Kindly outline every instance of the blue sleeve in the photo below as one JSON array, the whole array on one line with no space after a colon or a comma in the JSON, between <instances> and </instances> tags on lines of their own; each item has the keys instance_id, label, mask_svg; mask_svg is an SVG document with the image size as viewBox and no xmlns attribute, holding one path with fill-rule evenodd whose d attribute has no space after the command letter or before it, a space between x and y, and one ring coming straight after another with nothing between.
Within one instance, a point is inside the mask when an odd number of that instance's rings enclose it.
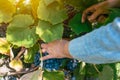
<instances>
[{"instance_id":1,"label":"blue sleeve","mask_svg":"<svg viewBox=\"0 0 120 80\"><path fill-rule=\"evenodd\" d=\"M120 18L116 18L112 23L109 23L109 24L93 31L81 37L79 37L70 41L69 46L69 50L70 54L74 57L73 58L83 61L87 63L100 64L108 63L119 62L120 60Z\"/></svg>"}]
</instances>

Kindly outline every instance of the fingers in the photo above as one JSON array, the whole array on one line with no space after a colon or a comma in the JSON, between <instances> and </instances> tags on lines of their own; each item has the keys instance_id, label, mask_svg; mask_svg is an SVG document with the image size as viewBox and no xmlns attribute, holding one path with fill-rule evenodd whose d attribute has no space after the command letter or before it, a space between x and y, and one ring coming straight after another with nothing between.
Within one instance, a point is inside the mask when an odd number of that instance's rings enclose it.
<instances>
[{"instance_id":1,"label":"fingers","mask_svg":"<svg viewBox=\"0 0 120 80\"><path fill-rule=\"evenodd\" d=\"M105 23L104 22L106 18L106 16L104 15L103 15L99 16L99 18L97 20L97 22L101 23Z\"/></svg>"},{"instance_id":2,"label":"fingers","mask_svg":"<svg viewBox=\"0 0 120 80\"><path fill-rule=\"evenodd\" d=\"M86 18L86 12L83 12L82 17L82 23L84 23Z\"/></svg>"},{"instance_id":3,"label":"fingers","mask_svg":"<svg viewBox=\"0 0 120 80\"><path fill-rule=\"evenodd\" d=\"M103 9L99 9L93 13L89 18L88 20L91 22L94 22L96 19L97 21L97 19L100 15L107 14L109 12L107 10Z\"/></svg>"},{"instance_id":4,"label":"fingers","mask_svg":"<svg viewBox=\"0 0 120 80\"><path fill-rule=\"evenodd\" d=\"M87 18L87 16L90 16L92 12L93 13L95 10L94 6L92 7L91 7L87 9L84 11L83 10L82 19L82 23L84 23Z\"/></svg>"}]
</instances>

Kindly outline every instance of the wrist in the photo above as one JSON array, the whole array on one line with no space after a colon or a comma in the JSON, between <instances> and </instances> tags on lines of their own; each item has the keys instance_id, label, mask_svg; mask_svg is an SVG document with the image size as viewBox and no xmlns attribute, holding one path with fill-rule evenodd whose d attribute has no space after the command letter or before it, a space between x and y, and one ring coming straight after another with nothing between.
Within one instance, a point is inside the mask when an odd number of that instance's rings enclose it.
<instances>
[{"instance_id":1,"label":"wrist","mask_svg":"<svg viewBox=\"0 0 120 80\"><path fill-rule=\"evenodd\" d=\"M74 58L70 55L69 48L69 41L65 43L67 44L64 45L64 54L65 54L67 58Z\"/></svg>"}]
</instances>

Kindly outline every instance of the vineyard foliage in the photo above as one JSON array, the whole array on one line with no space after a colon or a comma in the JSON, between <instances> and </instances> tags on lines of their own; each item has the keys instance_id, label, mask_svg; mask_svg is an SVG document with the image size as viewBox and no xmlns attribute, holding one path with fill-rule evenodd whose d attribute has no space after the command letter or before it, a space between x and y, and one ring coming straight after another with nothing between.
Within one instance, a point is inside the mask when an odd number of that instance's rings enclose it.
<instances>
[{"instance_id":1,"label":"vineyard foliage","mask_svg":"<svg viewBox=\"0 0 120 80\"><path fill-rule=\"evenodd\" d=\"M116 8L109 9L110 13L109 12L108 16L104 22L105 23L98 23L98 25L94 26L88 21L84 22L86 23L81 23L81 18L83 10L94 4L98 3L105 0L0 0L0 27L5 27L1 25L5 24L7 28L7 30L5 32L6 35L4 36L0 35L0 52L3 56L3 54L9 56L11 55L11 48L18 48L22 47L26 48L26 51L24 53L24 60L22 60L26 63L32 63L34 60L35 53L40 50L39 41L42 41L47 43L55 40L62 39L64 31L66 26L71 29L71 33L69 36L73 33L78 36L79 35L81 35L81 33L87 33L95 29L94 28L94 27L97 28L110 22L114 20L114 18L120 16L120 9L116 9ZM96 68L92 71L99 75L95 76L97 75L94 76L97 77L102 80L108 80L117 79L118 68L119 63L115 64L111 64L115 66L111 68L109 64L104 65L103 66L97 69L101 72L96 73ZM63 74L60 70L60 72L49 72L45 71L43 74L44 76L44 80L63 80L64 79ZM90 72L86 71L89 67L85 67L86 64L84 64L80 63L76 70L74 74L74 75L78 80L82 80L85 75ZM70 16L73 12L75 12L73 17ZM11 62L15 62L16 64L16 60L13 59ZM52 75L55 75L55 77L48 77ZM109 78L104 78L106 77L108 77L104 75L108 75ZM20 64L22 64L21 60L20 62L19 60ZM78 77L79 75L81 78L81 79ZM79 73L77 72L76 71L80 71ZM13 55L15 56L14 52ZM110 78L112 78L112 79L108 79ZM93 65L92 68L94 67ZM67 20L67 24L66 22Z\"/></svg>"},{"instance_id":2,"label":"vineyard foliage","mask_svg":"<svg viewBox=\"0 0 120 80\"><path fill-rule=\"evenodd\" d=\"M45 42L50 42L54 40L61 39L62 39L64 28L64 24L63 22L69 17L68 12L69 14L69 9L65 6L70 5L74 7L74 9L75 9L79 11L80 8L82 13L83 8L87 7L93 4L98 2L97 0L93 1L94 2L90 4L88 3L92 0L88 0L88 2L86 2L83 0L74 1L68 0L0 0L0 21L1 25L4 24L6 24L7 28L6 32L6 36L1 36L0 45L0 53L8 55L9 53L10 55L10 47L14 47L15 46L20 47L31 48L35 45L38 44L38 41L41 40ZM75 19L71 20L70 25L73 29L78 35L81 32L91 31L91 27L90 27L85 24L79 23L80 22L81 15L78 15L78 19L74 18ZM85 26L83 29L79 27L78 31L76 31L77 30L77 26ZM85 6L81 5L80 5L78 9L78 3L83 4L84 2ZM4 42L2 38L6 38L4 40ZM5 45L4 49L2 49L4 45ZM75 26L74 28L74 24L77 24ZM78 22L79 24L77 25ZM77 23L76 21L77 19ZM79 33L79 29L80 31ZM28 51L29 53L29 50ZM32 60L32 57L31 58Z\"/></svg>"}]
</instances>

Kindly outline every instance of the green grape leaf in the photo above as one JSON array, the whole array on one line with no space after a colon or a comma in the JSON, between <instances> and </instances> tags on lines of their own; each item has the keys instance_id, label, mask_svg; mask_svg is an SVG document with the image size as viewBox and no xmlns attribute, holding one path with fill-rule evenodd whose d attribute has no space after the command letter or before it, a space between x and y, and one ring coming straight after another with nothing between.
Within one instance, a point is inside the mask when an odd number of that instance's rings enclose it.
<instances>
[{"instance_id":1,"label":"green grape leaf","mask_svg":"<svg viewBox=\"0 0 120 80\"><path fill-rule=\"evenodd\" d=\"M37 25L36 32L42 40L46 42L50 42L54 40L61 39L62 38L63 30L63 24L62 23L54 25L52 25L48 22L40 20L39 19L38 27Z\"/></svg>"},{"instance_id":2,"label":"green grape leaf","mask_svg":"<svg viewBox=\"0 0 120 80\"><path fill-rule=\"evenodd\" d=\"M40 4L38 8L37 15L38 13L38 17L39 19L47 21L54 25L62 22L66 19L67 19L67 13L65 9L63 7L62 9L59 3L59 2L56 1L48 6L46 6L44 0L40 0L40 3L38 4Z\"/></svg>"},{"instance_id":3,"label":"green grape leaf","mask_svg":"<svg viewBox=\"0 0 120 80\"><path fill-rule=\"evenodd\" d=\"M85 68L86 64L83 62L79 63L78 64L73 73L73 74L76 78L76 80L84 80L86 69Z\"/></svg>"},{"instance_id":4,"label":"green grape leaf","mask_svg":"<svg viewBox=\"0 0 120 80\"><path fill-rule=\"evenodd\" d=\"M110 13L109 12L108 16L103 23L99 23L98 21L98 24L96 26L96 28L98 28L112 22L116 17L120 17L120 9L118 8L111 8L109 9Z\"/></svg>"},{"instance_id":5,"label":"green grape leaf","mask_svg":"<svg viewBox=\"0 0 120 80\"><path fill-rule=\"evenodd\" d=\"M10 55L10 45L5 38L0 38L0 52L1 54Z\"/></svg>"},{"instance_id":6,"label":"green grape leaf","mask_svg":"<svg viewBox=\"0 0 120 80\"><path fill-rule=\"evenodd\" d=\"M36 27L35 26L31 26L34 22L34 21L30 15L26 15L18 14L20 15L16 15L13 19L13 20L9 25L7 29L7 33L6 36L8 41L14 45L16 45L20 47L21 46L25 46L23 47L29 48L33 46L37 41L38 39L38 35L34 32L36 31Z\"/></svg>"},{"instance_id":7,"label":"green grape leaf","mask_svg":"<svg viewBox=\"0 0 120 80\"><path fill-rule=\"evenodd\" d=\"M36 53L37 51L38 53L39 47L38 43L37 45L36 43L33 47L29 48L26 54L24 54L24 62L27 63L32 63L34 61L34 57Z\"/></svg>"},{"instance_id":8,"label":"green grape leaf","mask_svg":"<svg viewBox=\"0 0 120 80\"><path fill-rule=\"evenodd\" d=\"M44 72L40 69L31 73L27 73L29 74L24 76L23 75L22 80L64 80L64 75L63 71L51 71L51 72L44 70ZM29 77L29 75L30 75L30 76ZM27 77L28 77L28 78L27 79ZM42 78L44 79L41 79Z\"/></svg>"},{"instance_id":9,"label":"green grape leaf","mask_svg":"<svg viewBox=\"0 0 120 80\"><path fill-rule=\"evenodd\" d=\"M50 72L48 71L44 71L43 76L43 80L64 80L64 73L61 71L54 71Z\"/></svg>"},{"instance_id":10,"label":"green grape leaf","mask_svg":"<svg viewBox=\"0 0 120 80\"><path fill-rule=\"evenodd\" d=\"M109 66L105 66L104 65L103 70L99 75L98 78L101 80L113 80L113 73L114 75L113 69Z\"/></svg>"},{"instance_id":11,"label":"green grape leaf","mask_svg":"<svg viewBox=\"0 0 120 80\"><path fill-rule=\"evenodd\" d=\"M7 0L0 0L0 23L5 22L3 23L7 23L11 21L12 19L13 14L16 12L16 8L12 3Z\"/></svg>"},{"instance_id":12,"label":"green grape leaf","mask_svg":"<svg viewBox=\"0 0 120 80\"><path fill-rule=\"evenodd\" d=\"M109 15L104 24L107 24L113 21L116 17L120 17L120 9L118 8L111 8L110 11Z\"/></svg>"},{"instance_id":13,"label":"green grape leaf","mask_svg":"<svg viewBox=\"0 0 120 80\"><path fill-rule=\"evenodd\" d=\"M79 13L77 14L69 21L69 25L73 31L74 32L77 34L79 34L83 32L90 32L92 29L91 25L87 20L85 23L81 23L81 20L82 14Z\"/></svg>"}]
</instances>

